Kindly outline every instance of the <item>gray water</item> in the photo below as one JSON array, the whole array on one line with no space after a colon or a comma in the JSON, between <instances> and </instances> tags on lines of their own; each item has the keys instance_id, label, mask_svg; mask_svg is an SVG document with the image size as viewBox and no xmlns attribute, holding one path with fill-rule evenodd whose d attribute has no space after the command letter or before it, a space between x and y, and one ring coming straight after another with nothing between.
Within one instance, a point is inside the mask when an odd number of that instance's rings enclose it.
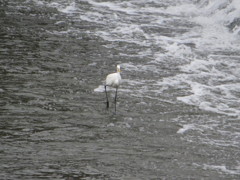
<instances>
[{"instance_id":1,"label":"gray water","mask_svg":"<svg viewBox=\"0 0 240 180\"><path fill-rule=\"evenodd\" d=\"M185 179L240 179L240 128L239 119L240 115L239 88L240 82L239 19L236 13L240 8L235 1L190 1L184 0L174 1L140 0L120 1L71 0L49 1L25 0L13 1L0 1L0 110L0 179ZM114 89L110 91L110 108L106 110L106 101L103 86L106 75L115 71L117 63L121 65L123 81L118 93L117 114L114 113Z\"/></svg>"}]
</instances>

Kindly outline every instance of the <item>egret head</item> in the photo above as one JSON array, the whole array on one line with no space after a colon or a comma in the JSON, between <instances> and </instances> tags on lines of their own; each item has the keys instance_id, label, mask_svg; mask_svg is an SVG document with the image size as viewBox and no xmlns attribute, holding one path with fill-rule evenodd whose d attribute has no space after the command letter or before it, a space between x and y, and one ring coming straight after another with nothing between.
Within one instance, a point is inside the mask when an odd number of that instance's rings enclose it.
<instances>
[{"instance_id":1,"label":"egret head","mask_svg":"<svg viewBox=\"0 0 240 180\"><path fill-rule=\"evenodd\" d=\"M117 72L121 72L120 65L117 65Z\"/></svg>"}]
</instances>

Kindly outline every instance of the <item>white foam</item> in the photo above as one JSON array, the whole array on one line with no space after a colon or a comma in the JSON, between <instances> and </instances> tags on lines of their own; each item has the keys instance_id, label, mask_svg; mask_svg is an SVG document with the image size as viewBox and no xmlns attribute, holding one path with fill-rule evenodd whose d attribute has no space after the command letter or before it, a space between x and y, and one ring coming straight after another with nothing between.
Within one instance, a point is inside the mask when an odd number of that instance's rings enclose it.
<instances>
[{"instance_id":1,"label":"white foam","mask_svg":"<svg viewBox=\"0 0 240 180\"><path fill-rule=\"evenodd\" d=\"M80 15L80 19L85 20L83 21L93 22L99 24L104 24L105 22L103 20L104 17L103 14L102 14L98 12L87 12L85 13Z\"/></svg>"},{"instance_id":2,"label":"white foam","mask_svg":"<svg viewBox=\"0 0 240 180\"><path fill-rule=\"evenodd\" d=\"M192 124L186 124L188 125L183 125L183 127L178 130L177 133L182 134L188 131L189 131L189 130L194 128L194 125Z\"/></svg>"},{"instance_id":3,"label":"white foam","mask_svg":"<svg viewBox=\"0 0 240 180\"><path fill-rule=\"evenodd\" d=\"M105 92L105 90L104 85L99 85L98 87L94 89L94 92Z\"/></svg>"},{"instance_id":4,"label":"white foam","mask_svg":"<svg viewBox=\"0 0 240 180\"><path fill-rule=\"evenodd\" d=\"M110 123L106 126L109 127L114 127L116 125L114 123Z\"/></svg>"},{"instance_id":5,"label":"white foam","mask_svg":"<svg viewBox=\"0 0 240 180\"><path fill-rule=\"evenodd\" d=\"M134 34L136 37L137 35L142 36L144 35L144 33L142 29L141 30L141 26L132 24L133 25L129 25L119 26L112 31L114 33L126 36L129 38L130 37L134 38Z\"/></svg>"},{"instance_id":6,"label":"white foam","mask_svg":"<svg viewBox=\"0 0 240 180\"><path fill-rule=\"evenodd\" d=\"M202 48L206 48L217 49L217 48L224 49L239 49L239 46L235 44L238 43L238 39L240 39L236 36L236 32L235 33L231 33L227 27L225 26L232 22L233 22L234 19L239 17L239 11L240 9L239 2L234 1L230 3L229 2L228 0L221 0L219 1L210 1L210 2L206 7L204 6L201 10L201 14L200 14L194 18L193 17L193 21L201 25L202 27L201 37L201 41L198 41L198 45Z\"/></svg>"},{"instance_id":7,"label":"white foam","mask_svg":"<svg viewBox=\"0 0 240 180\"><path fill-rule=\"evenodd\" d=\"M97 35L104 39L104 40L112 42L122 42L133 43L142 46L147 46L149 45L148 41L142 39L146 39L147 35L143 32L140 26L136 25L129 25L118 23L117 27L114 29L110 31L97 31L96 34Z\"/></svg>"},{"instance_id":8,"label":"white foam","mask_svg":"<svg viewBox=\"0 0 240 180\"><path fill-rule=\"evenodd\" d=\"M59 12L60 11L64 13L73 13L77 10L75 2L73 2L67 6L63 8L59 8Z\"/></svg>"},{"instance_id":9,"label":"white foam","mask_svg":"<svg viewBox=\"0 0 240 180\"><path fill-rule=\"evenodd\" d=\"M179 44L175 42L176 43L171 44L167 44L169 45L165 47L166 52L167 50L166 55L177 57L179 58L183 58L189 56L193 55L192 54L192 51L190 47L188 47L183 44Z\"/></svg>"},{"instance_id":10,"label":"white foam","mask_svg":"<svg viewBox=\"0 0 240 180\"><path fill-rule=\"evenodd\" d=\"M116 3L112 2L97 2L92 0L88 0L87 2L97 7L104 7L109 9L113 11L118 11L123 12L129 14L135 14L135 10L136 9L132 8L132 4L127 2Z\"/></svg>"},{"instance_id":11,"label":"white foam","mask_svg":"<svg viewBox=\"0 0 240 180\"><path fill-rule=\"evenodd\" d=\"M239 37L240 28L237 24L232 31L226 26L231 23L237 18L239 18L239 14L240 6L237 0L230 2L227 0L221 0L217 1L209 1L209 3L205 3L208 5L200 5L199 7L199 2L195 4L187 1L181 5L171 6L165 9L165 13L168 13L177 16L177 17L170 17L176 19L180 16L179 22L187 17L187 21L191 21L199 25L194 28L189 28L187 33L176 39L173 38L173 42L188 41L194 43L199 49L204 50L215 50L219 49L226 50L226 49L233 50L240 50ZM162 18L158 21L166 26L169 25L162 20ZM168 51L168 44L166 44L166 48ZM160 41L164 40L161 36ZM166 22L170 22L170 20L166 20ZM174 49L170 53L174 53ZM173 47L169 46L169 48L175 48ZM153 37L157 39L159 37Z\"/></svg>"},{"instance_id":12,"label":"white foam","mask_svg":"<svg viewBox=\"0 0 240 180\"><path fill-rule=\"evenodd\" d=\"M181 101L187 104L197 106L201 109L227 115L234 116L240 116L240 112L239 91L240 83L238 83L240 78L239 71L240 64L236 61L231 58L235 58L239 59L239 57L214 57L215 59L210 58L212 57L211 55L209 59L195 59L188 64L181 66L182 73L179 74L173 77L164 78L160 84L165 87L175 87L182 88L190 90L189 95L178 97L177 96L177 100ZM226 61L227 58L229 62Z\"/></svg>"},{"instance_id":13,"label":"white foam","mask_svg":"<svg viewBox=\"0 0 240 180\"><path fill-rule=\"evenodd\" d=\"M224 165L210 165L204 164L203 167L205 169L209 169L223 172L229 174L234 174L232 175L239 174L240 174L240 169L239 165L238 167L235 167L237 168L233 170L229 169Z\"/></svg>"},{"instance_id":14,"label":"white foam","mask_svg":"<svg viewBox=\"0 0 240 180\"><path fill-rule=\"evenodd\" d=\"M190 3L186 3L188 4L184 4L175 6L168 6L170 7L166 8L166 12L173 15L182 15L193 16L197 14L198 12L199 14L199 8L195 5Z\"/></svg>"},{"instance_id":15,"label":"white foam","mask_svg":"<svg viewBox=\"0 0 240 180\"><path fill-rule=\"evenodd\" d=\"M231 88L233 89L233 92L229 89L229 85L211 86L204 85L199 83L189 81L191 88L191 90L193 94L189 95L190 96L178 97L177 99L187 104L192 105L198 106L200 109L217 113L221 114L225 114L231 116L240 116L240 112L239 105L238 97L234 97L233 93L236 89L239 85L240 84L233 84Z\"/></svg>"}]
</instances>

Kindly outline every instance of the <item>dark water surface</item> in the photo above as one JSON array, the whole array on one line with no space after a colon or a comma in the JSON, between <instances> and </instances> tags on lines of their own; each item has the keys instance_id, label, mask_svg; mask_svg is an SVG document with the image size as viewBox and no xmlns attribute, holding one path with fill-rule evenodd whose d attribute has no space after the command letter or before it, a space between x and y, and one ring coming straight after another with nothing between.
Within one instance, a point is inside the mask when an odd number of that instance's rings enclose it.
<instances>
[{"instance_id":1,"label":"dark water surface","mask_svg":"<svg viewBox=\"0 0 240 180\"><path fill-rule=\"evenodd\" d=\"M0 179L240 179L240 166L239 83L240 58L238 49L232 49L231 43L238 48L234 41L228 44L220 43L221 39L203 33L199 35L201 27L199 17L193 20L188 15L180 13L185 7L184 1L112 1L48 1L21 0L17 1L0 1L0 141ZM114 113L112 93L109 111L105 107L105 95L101 85L107 74L114 71L117 64L122 66L123 83L119 91L117 114ZM238 23L233 20L228 27L236 27L229 30L233 35ZM199 9L213 1L201 1ZM215 48L209 48L211 43L220 45Z\"/></svg>"}]
</instances>

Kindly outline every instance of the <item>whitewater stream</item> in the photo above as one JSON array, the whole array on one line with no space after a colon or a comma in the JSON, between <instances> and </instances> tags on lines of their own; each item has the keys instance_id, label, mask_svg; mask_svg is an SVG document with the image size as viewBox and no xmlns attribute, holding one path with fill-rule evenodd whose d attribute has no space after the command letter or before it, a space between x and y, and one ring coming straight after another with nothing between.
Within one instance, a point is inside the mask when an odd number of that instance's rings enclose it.
<instances>
[{"instance_id":1,"label":"whitewater stream","mask_svg":"<svg viewBox=\"0 0 240 180\"><path fill-rule=\"evenodd\" d=\"M179 180L194 179L222 179L227 180L240 179L240 0L0 0L0 179L55 179L78 180L103 179L116 180L175 179ZM121 67L122 83L118 90L117 110L114 114L114 88L108 88L110 107L106 110L106 99L104 89L104 81L107 74L115 72L118 63Z\"/></svg>"}]
</instances>

